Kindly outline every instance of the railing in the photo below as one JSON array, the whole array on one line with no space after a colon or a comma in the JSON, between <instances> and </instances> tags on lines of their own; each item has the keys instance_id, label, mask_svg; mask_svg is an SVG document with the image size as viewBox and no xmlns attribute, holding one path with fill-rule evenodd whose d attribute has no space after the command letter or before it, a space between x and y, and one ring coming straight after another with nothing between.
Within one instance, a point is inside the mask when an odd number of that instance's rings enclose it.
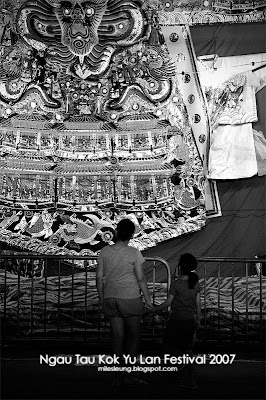
<instances>
[{"instance_id":1,"label":"railing","mask_svg":"<svg viewBox=\"0 0 266 400\"><path fill-rule=\"evenodd\" d=\"M89 341L102 341L109 337L110 331L108 322L100 311L95 281L96 257L45 256L29 255L1 255L0 284L1 290L0 309L1 313L2 341L18 339L73 339L82 338ZM159 298L164 298L168 292L171 278L170 267L166 261L158 257L146 257L145 272L147 276L149 291L154 302ZM144 336L155 338L157 331L163 329L165 324L165 318L149 315L145 325ZM157 274L163 276L163 282L158 282Z\"/></svg>"},{"instance_id":2,"label":"railing","mask_svg":"<svg viewBox=\"0 0 266 400\"><path fill-rule=\"evenodd\" d=\"M203 340L208 340L213 339L219 342L228 338L231 342L239 341L252 342L264 342L265 336L266 287L265 267L266 263L266 258L253 258L249 259L241 258L198 258L200 270L202 293L203 328L201 332ZM215 271L216 277L211 276Z\"/></svg>"},{"instance_id":3,"label":"railing","mask_svg":"<svg viewBox=\"0 0 266 400\"><path fill-rule=\"evenodd\" d=\"M77 257L18 255L1 255L0 284L0 310L1 314L2 342L17 339L58 339L96 341L101 342L109 339L110 332L109 323L100 312L95 282L96 257ZM197 335L199 341L228 341L263 342L265 337L266 279L259 267L266 259L218 258L198 258L198 273L200 277L202 310L202 325ZM166 299L171 281L171 272L168 263L159 257L146 258L145 271L151 296L154 304L159 304ZM168 310L158 315L150 314L144 316L143 338L158 340L162 337L168 316Z\"/></svg>"}]
</instances>

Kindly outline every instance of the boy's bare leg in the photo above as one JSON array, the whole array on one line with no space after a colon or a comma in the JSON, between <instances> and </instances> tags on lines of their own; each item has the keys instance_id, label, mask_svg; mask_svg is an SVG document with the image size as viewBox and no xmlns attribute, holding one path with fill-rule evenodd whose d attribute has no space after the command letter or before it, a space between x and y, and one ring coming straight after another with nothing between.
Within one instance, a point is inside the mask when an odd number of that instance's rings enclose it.
<instances>
[{"instance_id":1,"label":"boy's bare leg","mask_svg":"<svg viewBox=\"0 0 266 400\"><path fill-rule=\"evenodd\" d=\"M140 346L141 328L141 316L134 316L132 317L125 318L126 335L126 339L125 348L126 353L133 357L138 355ZM144 384L148 383L142 379L131 373L124 376L124 383L129 385Z\"/></svg>"},{"instance_id":2,"label":"boy's bare leg","mask_svg":"<svg viewBox=\"0 0 266 400\"><path fill-rule=\"evenodd\" d=\"M137 356L139 351L140 344L141 328L141 317L139 316L135 316L131 317L125 318L126 335L125 352L130 355L133 356Z\"/></svg>"},{"instance_id":3,"label":"boy's bare leg","mask_svg":"<svg viewBox=\"0 0 266 400\"><path fill-rule=\"evenodd\" d=\"M113 317L111 318L110 319L111 331L112 345L112 349L115 355L119 356L120 365L123 361L123 356L122 358L125 336L125 329L124 322L123 318L119 317ZM115 372L113 384L113 387L117 387L121 385L122 381L122 372L118 371L119 372Z\"/></svg>"}]
</instances>

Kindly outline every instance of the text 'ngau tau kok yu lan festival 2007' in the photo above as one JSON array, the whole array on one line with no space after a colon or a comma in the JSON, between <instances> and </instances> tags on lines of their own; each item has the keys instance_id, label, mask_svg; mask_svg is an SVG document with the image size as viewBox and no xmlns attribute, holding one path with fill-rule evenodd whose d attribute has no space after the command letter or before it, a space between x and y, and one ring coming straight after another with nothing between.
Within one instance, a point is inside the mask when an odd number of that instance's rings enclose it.
<instances>
[{"instance_id":1,"label":"text 'ngau tau kok yu lan festival 2007'","mask_svg":"<svg viewBox=\"0 0 266 400\"><path fill-rule=\"evenodd\" d=\"M29 388L9 384L15 370L7 363L4 368L3 393L6 398L18 398L18 387L25 397L55 398L50 389L55 386L55 376L49 375L42 394L38 384L45 368L63 374L72 369L80 381L87 376L94 388L88 398L110 398L101 383L129 397L129 385L135 398L173 398L179 384L178 398L196 391L199 398L218 398L216 377L221 373L217 365L224 365L243 380L253 379L257 399L265 396L261 346L265 343L266 183L266 138L265 105L266 96L265 1L141 0L0 0L0 306L3 359L13 360L8 352L11 346L21 362L33 351L36 357L36 382ZM225 398L253 395L246 386L236 389L233 384L223 388ZM77 395L67 386L58 386L58 396L69 398L85 398L85 388ZM238 363L241 357L256 363L256 372L249 377ZM246 355L238 355L236 348L245 346ZM27 369L22 368L21 380L27 380Z\"/></svg>"}]
</instances>

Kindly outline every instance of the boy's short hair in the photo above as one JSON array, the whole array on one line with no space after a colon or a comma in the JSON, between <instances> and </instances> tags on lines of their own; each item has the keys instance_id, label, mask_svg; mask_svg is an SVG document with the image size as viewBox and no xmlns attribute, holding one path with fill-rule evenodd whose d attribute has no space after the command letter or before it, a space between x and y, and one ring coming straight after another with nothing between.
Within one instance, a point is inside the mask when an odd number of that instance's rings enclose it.
<instances>
[{"instance_id":1,"label":"boy's short hair","mask_svg":"<svg viewBox=\"0 0 266 400\"><path fill-rule=\"evenodd\" d=\"M117 225L117 235L119 240L124 241L130 240L135 232L135 224L129 219L121 219Z\"/></svg>"}]
</instances>

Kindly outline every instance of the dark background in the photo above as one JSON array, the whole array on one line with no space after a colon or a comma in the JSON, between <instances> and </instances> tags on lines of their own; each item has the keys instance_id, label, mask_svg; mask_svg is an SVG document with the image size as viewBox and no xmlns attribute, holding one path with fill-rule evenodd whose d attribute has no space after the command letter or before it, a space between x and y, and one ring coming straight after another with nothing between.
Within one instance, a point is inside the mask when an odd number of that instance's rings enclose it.
<instances>
[{"instance_id":1,"label":"dark background","mask_svg":"<svg viewBox=\"0 0 266 400\"><path fill-rule=\"evenodd\" d=\"M256 255L266 255L266 247L265 229L266 225L265 207L266 191L266 176L255 176L250 178L235 180L216 180L222 213L221 217L208 219L204 229L194 233L167 241L143 252L143 256L159 256L167 260L173 270L180 253L190 252L199 257L243 257L252 258ZM247 24L217 25L199 25L190 27L192 39L196 56L211 54L216 54L220 57L265 53L266 23L245 23ZM253 124L254 129L262 132L266 138L266 122L265 118L266 102L266 86L256 95L258 112L258 122Z\"/></svg>"}]
</instances>

